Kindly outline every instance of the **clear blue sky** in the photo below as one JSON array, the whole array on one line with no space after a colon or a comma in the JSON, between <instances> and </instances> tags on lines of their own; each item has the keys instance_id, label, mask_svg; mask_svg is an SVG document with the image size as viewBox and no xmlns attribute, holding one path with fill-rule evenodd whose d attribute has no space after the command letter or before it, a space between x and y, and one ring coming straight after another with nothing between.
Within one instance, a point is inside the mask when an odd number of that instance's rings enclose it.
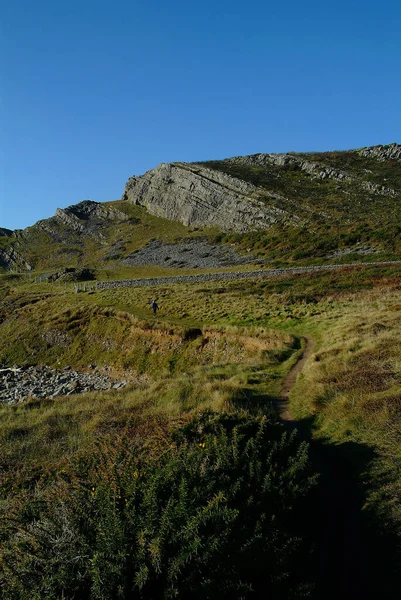
<instances>
[{"instance_id":1,"label":"clear blue sky","mask_svg":"<svg viewBox=\"0 0 401 600\"><path fill-rule=\"evenodd\" d=\"M87 199L102 201L120 198L127 177L140 174L162 162L210 159L250 153L343 149L401 140L401 3L397 0L340 0L330 3L314 0L277 2L224 0L183 1L67 0L3 0L0 12L0 103L1 117L0 226L19 229L54 214L56 209Z\"/></svg>"}]
</instances>

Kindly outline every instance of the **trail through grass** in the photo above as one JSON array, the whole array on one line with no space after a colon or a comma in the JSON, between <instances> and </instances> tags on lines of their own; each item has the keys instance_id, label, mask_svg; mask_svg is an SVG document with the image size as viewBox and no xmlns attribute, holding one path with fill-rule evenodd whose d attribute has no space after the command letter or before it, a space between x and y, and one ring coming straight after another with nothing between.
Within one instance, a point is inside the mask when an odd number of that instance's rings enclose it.
<instances>
[{"instance_id":1,"label":"trail through grass","mask_svg":"<svg viewBox=\"0 0 401 600\"><path fill-rule=\"evenodd\" d=\"M269 280L251 280L185 285L165 285L151 290L161 309L157 319L153 319L148 302L149 289L122 289L80 294L46 285L18 285L18 278L7 277L2 286L0 360L8 364L34 364L42 361L52 365L82 367L93 361L100 370L107 366L120 373L129 371L140 381L130 389L108 394L94 394L1 408L2 474L6 493L19 493L21 499L39 484L52 480L72 457L91 452L93 440L112 440L135 427L137 437L148 442L150 452L157 454L168 441L171 429L204 409L271 415L271 404L298 375L290 395L289 412L331 464L330 469L345 469L347 483L340 495L339 506L351 499L351 514L365 515L385 532L381 541L375 540L376 528L361 531L364 541L377 545L391 570L399 554L388 541L392 535L399 541L401 517L399 511L400 451L398 398L400 394L400 355L401 283L398 266L379 267L346 269L333 273L311 273ZM313 338L316 344L301 373L290 370L303 352L298 343L302 337ZM396 574L388 574L389 596ZM341 582L354 581L357 574L344 576ZM65 336L54 345L54 331ZM335 576L326 563L323 571Z\"/></svg>"}]
</instances>

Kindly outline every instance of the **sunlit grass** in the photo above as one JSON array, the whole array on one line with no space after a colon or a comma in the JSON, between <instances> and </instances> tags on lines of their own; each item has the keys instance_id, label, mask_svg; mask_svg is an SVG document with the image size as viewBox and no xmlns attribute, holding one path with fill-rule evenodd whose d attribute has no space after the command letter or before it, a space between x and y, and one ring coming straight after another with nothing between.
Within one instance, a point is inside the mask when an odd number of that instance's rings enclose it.
<instances>
[{"instance_id":1,"label":"sunlit grass","mask_svg":"<svg viewBox=\"0 0 401 600\"><path fill-rule=\"evenodd\" d=\"M202 408L254 410L260 398L264 398L264 411L279 390L281 381L297 352L294 336L311 336L315 341L315 353L306 365L291 395L291 408L294 418L313 419L313 434L340 444L350 439L376 449L384 466L388 460L398 461L400 457L401 346L399 340L401 313L400 277L397 265L383 268L373 267L263 279L160 286L155 288L126 288L77 294L67 289L57 289L53 286L20 284L18 278L7 276L2 307L0 361L7 364L36 364L42 362L56 367L71 366L81 368L93 363L118 377L130 371L133 382L139 377L140 385L120 392L94 393L43 405L31 412L40 420L33 422L24 407L5 407L1 417L5 431L21 431L9 439L5 456L33 456L32 460L47 461L46 447L52 434L55 460L89 444L91 439L106 432L111 435L125 427L130 413L166 421L180 418ZM58 330L66 335L65 346L51 346L46 340L46 331ZM161 310L154 319L148 300L155 295Z\"/></svg>"}]
</instances>

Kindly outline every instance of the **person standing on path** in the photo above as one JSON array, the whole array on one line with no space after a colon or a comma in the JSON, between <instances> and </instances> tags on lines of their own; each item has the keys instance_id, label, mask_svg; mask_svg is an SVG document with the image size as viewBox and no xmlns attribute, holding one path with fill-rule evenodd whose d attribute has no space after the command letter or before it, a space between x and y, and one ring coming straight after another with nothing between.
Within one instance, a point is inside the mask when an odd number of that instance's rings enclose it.
<instances>
[{"instance_id":1,"label":"person standing on path","mask_svg":"<svg viewBox=\"0 0 401 600\"><path fill-rule=\"evenodd\" d=\"M155 299L154 298L151 302L151 308L152 306L154 316L156 316L157 311L159 307L158 306Z\"/></svg>"}]
</instances>

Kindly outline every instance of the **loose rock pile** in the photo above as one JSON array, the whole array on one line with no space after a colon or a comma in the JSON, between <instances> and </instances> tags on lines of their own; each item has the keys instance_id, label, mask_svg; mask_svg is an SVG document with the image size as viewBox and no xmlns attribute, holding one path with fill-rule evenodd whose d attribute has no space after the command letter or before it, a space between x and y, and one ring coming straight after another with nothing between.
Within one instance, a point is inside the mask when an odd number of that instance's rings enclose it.
<instances>
[{"instance_id":1,"label":"loose rock pile","mask_svg":"<svg viewBox=\"0 0 401 600\"><path fill-rule=\"evenodd\" d=\"M0 368L0 402L13 403L33 398L51 398L97 390L121 389L129 382L125 380L115 381L106 375L98 373L91 373L75 371L69 368L62 370L56 370L45 367L31 367Z\"/></svg>"},{"instance_id":2,"label":"loose rock pile","mask_svg":"<svg viewBox=\"0 0 401 600\"><path fill-rule=\"evenodd\" d=\"M251 255L245 256L241 256L232 248L228 246L216 245L209 243L206 239L196 238L183 242L172 244L167 244L157 240L150 241L146 246L127 257L123 262L124 265L134 266L143 265L153 265L166 267L185 268L216 268L246 264L256 261L260 262L264 262Z\"/></svg>"}]
</instances>

